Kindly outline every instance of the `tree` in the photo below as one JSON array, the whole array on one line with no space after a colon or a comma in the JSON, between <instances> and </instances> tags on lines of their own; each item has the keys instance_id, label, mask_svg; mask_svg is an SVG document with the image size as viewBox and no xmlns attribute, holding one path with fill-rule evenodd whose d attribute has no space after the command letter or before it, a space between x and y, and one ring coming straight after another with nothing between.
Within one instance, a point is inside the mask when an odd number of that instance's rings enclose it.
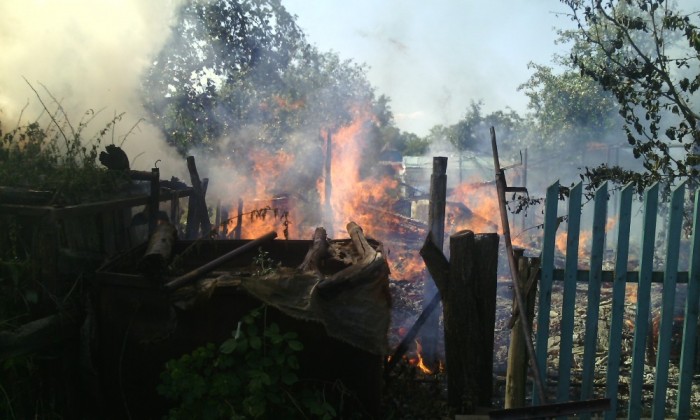
<instances>
[{"instance_id":1,"label":"tree","mask_svg":"<svg viewBox=\"0 0 700 420\"><path fill-rule=\"evenodd\" d=\"M558 73L551 67L530 62L528 68L535 70L528 81L520 86L518 90L523 90L529 99L528 108L531 112L532 128L529 136L528 147L553 152L569 150L572 142L575 147L583 148L589 143L602 143L608 141L611 131L621 128L614 96L607 92L594 80L573 70L568 70ZM565 57L555 56L555 62L563 66L570 65Z\"/></svg>"},{"instance_id":2,"label":"tree","mask_svg":"<svg viewBox=\"0 0 700 420\"><path fill-rule=\"evenodd\" d=\"M685 13L663 0L562 0L571 10L571 19L577 23L577 29L569 34L574 42L571 52L571 63L584 75L593 79L604 89L612 93L619 105L619 112L624 120L624 131L636 158L641 158L644 166L643 174L599 168L600 172L586 174L601 179L608 177L622 182L633 181L641 189L657 181L665 181L669 186L677 179L698 179L698 149L700 145L700 115L698 110L700 82L700 32L698 28L698 11ZM686 151L680 156L674 153L672 147L674 143Z\"/></svg>"},{"instance_id":3,"label":"tree","mask_svg":"<svg viewBox=\"0 0 700 420\"><path fill-rule=\"evenodd\" d=\"M485 115L483 109L484 105L482 101L472 101L463 118L453 125L447 126L437 125L432 128L426 139L431 144L444 147L446 142L458 152L468 151L491 154L490 131L491 126L496 127L500 145L504 146L503 151L509 151L518 148L521 144L522 133L525 128L523 119L518 113L511 109L495 111Z\"/></svg>"},{"instance_id":4,"label":"tree","mask_svg":"<svg viewBox=\"0 0 700 420\"><path fill-rule=\"evenodd\" d=\"M420 156L426 153L429 145L429 141L416 135L416 134L402 131L396 126L393 113L390 104L390 98L385 95L380 95L373 103L372 113L373 115L374 129L371 134L377 138L377 142L380 148L385 151L396 151L407 156Z\"/></svg>"},{"instance_id":5,"label":"tree","mask_svg":"<svg viewBox=\"0 0 700 420\"><path fill-rule=\"evenodd\" d=\"M212 147L217 138L232 127L240 128L265 118L267 110L264 106L283 85L282 75L290 66L295 55L304 44L304 38L293 17L276 0L219 0L213 1L193 0L184 4L179 10L178 21L164 47L158 55L145 80L147 108L166 134L168 141L183 152L194 146Z\"/></svg>"},{"instance_id":6,"label":"tree","mask_svg":"<svg viewBox=\"0 0 700 420\"><path fill-rule=\"evenodd\" d=\"M334 130L354 119L358 109L371 107L373 91L365 76L365 67L339 58L336 54L319 52L316 48L308 44L294 17L288 13L279 0L190 0L180 8L176 27L145 78L147 108L170 142L183 154L193 148L208 151L213 155L225 156L242 165L250 164L247 153L252 147L278 150L296 138L316 139L321 131ZM294 137L301 129L305 135Z\"/></svg>"}]
</instances>

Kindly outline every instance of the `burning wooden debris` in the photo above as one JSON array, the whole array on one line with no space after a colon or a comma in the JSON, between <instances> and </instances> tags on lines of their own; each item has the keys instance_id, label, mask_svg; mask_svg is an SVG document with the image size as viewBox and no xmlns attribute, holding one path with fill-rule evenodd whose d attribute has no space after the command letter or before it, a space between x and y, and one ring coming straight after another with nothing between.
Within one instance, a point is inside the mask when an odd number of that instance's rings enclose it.
<instances>
[{"instance_id":1,"label":"burning wooden debris","mask_svg":"<svg viewBox=\"0 0 700 420\"><path fill-rule=\"evenodd\" d=\"M222 341L235 330L237 320L249 309L265 303L274 318L299 334L305 348L299 358L303 375L329 383L340 381L353 392L368 412L377 414L382 391L382 362L387 349L387 334L390 322L390 300L388 290L388 267L381 243L366 237L358 224L351 222L347 227L350 239L329 241L323 228L317 228L314 240L296 240L274 241L274 231L253 241L171 241L171 228L159 226L150 245L144 244L100 269L97 316L100 321L97 371L114 405L136 407L150 413L163 407L154 391L159 372L154 366L204 343ZM162 271L163 260L178 268L172 273ZM338 357L352 359L352 364L338 363ZM166 249L172 246L169 259Z\"/></svg>"}]
</instances>

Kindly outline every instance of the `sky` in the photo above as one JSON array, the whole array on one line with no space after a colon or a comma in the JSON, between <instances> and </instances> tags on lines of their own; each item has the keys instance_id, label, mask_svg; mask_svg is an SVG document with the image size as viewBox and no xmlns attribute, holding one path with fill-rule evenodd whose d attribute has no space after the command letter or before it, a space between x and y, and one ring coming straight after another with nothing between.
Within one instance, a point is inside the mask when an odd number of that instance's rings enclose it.
<instances>
[{"instance_id":1,"label":"sky","mask_svg":"<svg viewBox=\"0 0 700 420\"><path fill-rule=\"evenodd\" d=\"M368 78L379 94L389 95L397 126L403 130L425 136L435 124L454 124L464 115L472 101L482 101L487 112L511 108L520 113L526 111L527 97L517 89L532 73L527 63L551 64L553 54L566 52L564 47L556 45L556 28L570 28L573 24L565 14L567 7L557 0L398 0L282 0L282 4L295 15L308 40L322 51L335 51L340 57L369 65Z\"/></svg>"},{"instance_id":2,"label":"sky","mask_svg":"<svg viewBox=\"0 0 700 420\"><path fill-rule=\"evenodd\" d=\"M298 20L309 41L323 51L334 51L342 58L369 66L368 77L377 93L389 96L397 125L403 130L425 135L434 124L454 124L463 116L471 102L482 100L486 111L511 108L524 113L527 102L525 95L516 88L529 78L528 61L549 64L556 49L554 28L572 24L567 18L556 14L566 11L558 0L437 0L429 2L422 0L281 0L283 4ZM179 0L0 0L0 52L0 118L6 131L21 123L34 120L42 111L32 87L51 105L49 92L59 101L75 123L88 109L103 110L92 124L95 131L116 114L126 112L117 128L115 138L119 142L126 133L130 133L124 147L140 157L139 166L149 168L156 159L165 159L162 135L146 121L140 122L136 130L129 130L146 115L141 104L141 78L168 35Z\"/></svg>"}]
</instances>

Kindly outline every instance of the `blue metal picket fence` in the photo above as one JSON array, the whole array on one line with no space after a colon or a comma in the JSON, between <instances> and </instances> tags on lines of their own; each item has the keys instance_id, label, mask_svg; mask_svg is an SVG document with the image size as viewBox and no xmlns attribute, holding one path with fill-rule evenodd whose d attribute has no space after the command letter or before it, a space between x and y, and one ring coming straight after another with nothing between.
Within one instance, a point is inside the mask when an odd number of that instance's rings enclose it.
<instances>
[{"instance_id":1,"label":"blue metal picket fence","mask_svg":"<svg viewBox=\"0 0 700 420\"><path fill-rule=\"evenodd\" d=\"M689 273L678 273L678 266L684 205L685 183L672 190L665 244L665 268L662 273L653 271L659 191L658 184L644 192L642 233L640 247L639 271L628 271L633 190L631 185L621 191L616 235L617 241L613 272L603 272L608 198L608 188L606 183L595 192L593 200L592 238L589 271L579 270L579 246L582 187L580 183L571 190L568 205L567 242L564 269L555 269L555 237L560 221L558 214L559 183L555 183L547 189L535 344L537 361L541 378L546 378L552 290L554 280L563 282L557 393L557 402L569 402L572 371L572 354L577 282L587 282L586 316L580 397L583 401L596 397L609 397L613 408L605 414L606 419L615 419L619 408L627 412L630 419L640 419L644 409L642 400L646 343L650 325L651 283L661 281L663 285L651 413L652 418L665 418L676 289L677 283L687 283L680 360L680 374L674 415L682 420L690 417L690 396L695 364L698 305L700 290L700 193L696 193L692 223L693 229L690 245ZM602 282L612 282L612 303L608 340L605 395L593 395ZM635 305L634 333L629 384L629 400L627 408L618 405L623 317L626 305ZM637 283L636 302L625 302L627 283ZM533 405L543 403L534 392Z\"/></svg>"}]
</instances>

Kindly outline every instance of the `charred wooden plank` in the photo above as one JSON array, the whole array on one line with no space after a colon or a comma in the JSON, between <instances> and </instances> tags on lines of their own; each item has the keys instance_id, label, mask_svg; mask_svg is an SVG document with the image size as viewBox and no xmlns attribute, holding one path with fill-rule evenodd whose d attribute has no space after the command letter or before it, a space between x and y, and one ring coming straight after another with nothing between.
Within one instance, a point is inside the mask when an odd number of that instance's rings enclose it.
<instances>
[{"instance_id":1,"label":"charred wooden plank","mask_svg":"<svg viewBox=\"0 0 700 420\"><path fill-rule=\"evenodd\" d=\"M255 248L270 240L272 240L277 237L277 233L272 231L233 250L181 276L174 279L165 285L165 289L168 291L173 291L196 280L220 266L231 259Z\"/></svg>"},{"instance_id":2,"label":"charred wooden plank","mask_svg":"<svg viewBox=\"0 0 700 420\"><path fill-rule=\"evenodd\" d=\"M388 264L382 253L376 251L369 243L365 237L361 227L354 222L349 222L346 228L350 236L355 249L357 253L356 260L352 265L336 273L328 279L321 282L317 285L317 291L325 296L332 295L340 290L353 287L362 284L374 281L379 278L384 276L388 276L389 272Z\"/></svg>"},{"instance_id":3,"label":"charred wooden plank","mask_svg":"<svg viewBox=\"0 0 700 420\"><path fill-rule=\"evenodd\" d=\"M172 255L172 249L177 237L177 233L175 227L169 223L163 223L157 226L149 241L146 251L138 264L138 270L146 275L150 277L157 277L164 274Z\"/></svg>"},{"instance_id":4,"label":"charred wooden plank","mask_svg":"<svg viewBox=\"0 0 700 420\"><path fill-rule=\"evenodd\" d=\"M313 271L320 275L321 274L320 269L321 268L323 259L327 258L330 254L329 250L330 244L328 240L326 230L322 227L317 227L314 232L312 245L306 255L303 262L299 267L300 270L305 271Z\"/></svg>"},{"instance_id":5,"label":"charred wooden plank","mask_svg":"<svg viewBox=\"0 0 700 420\"><path fill-rule=\"evenodd\" d=\"M49 204L53 200L56 193L53 191L49 191L18 187L0 186L0 202L7 204L43 205Z\"/></svg>"}]
</instances>

